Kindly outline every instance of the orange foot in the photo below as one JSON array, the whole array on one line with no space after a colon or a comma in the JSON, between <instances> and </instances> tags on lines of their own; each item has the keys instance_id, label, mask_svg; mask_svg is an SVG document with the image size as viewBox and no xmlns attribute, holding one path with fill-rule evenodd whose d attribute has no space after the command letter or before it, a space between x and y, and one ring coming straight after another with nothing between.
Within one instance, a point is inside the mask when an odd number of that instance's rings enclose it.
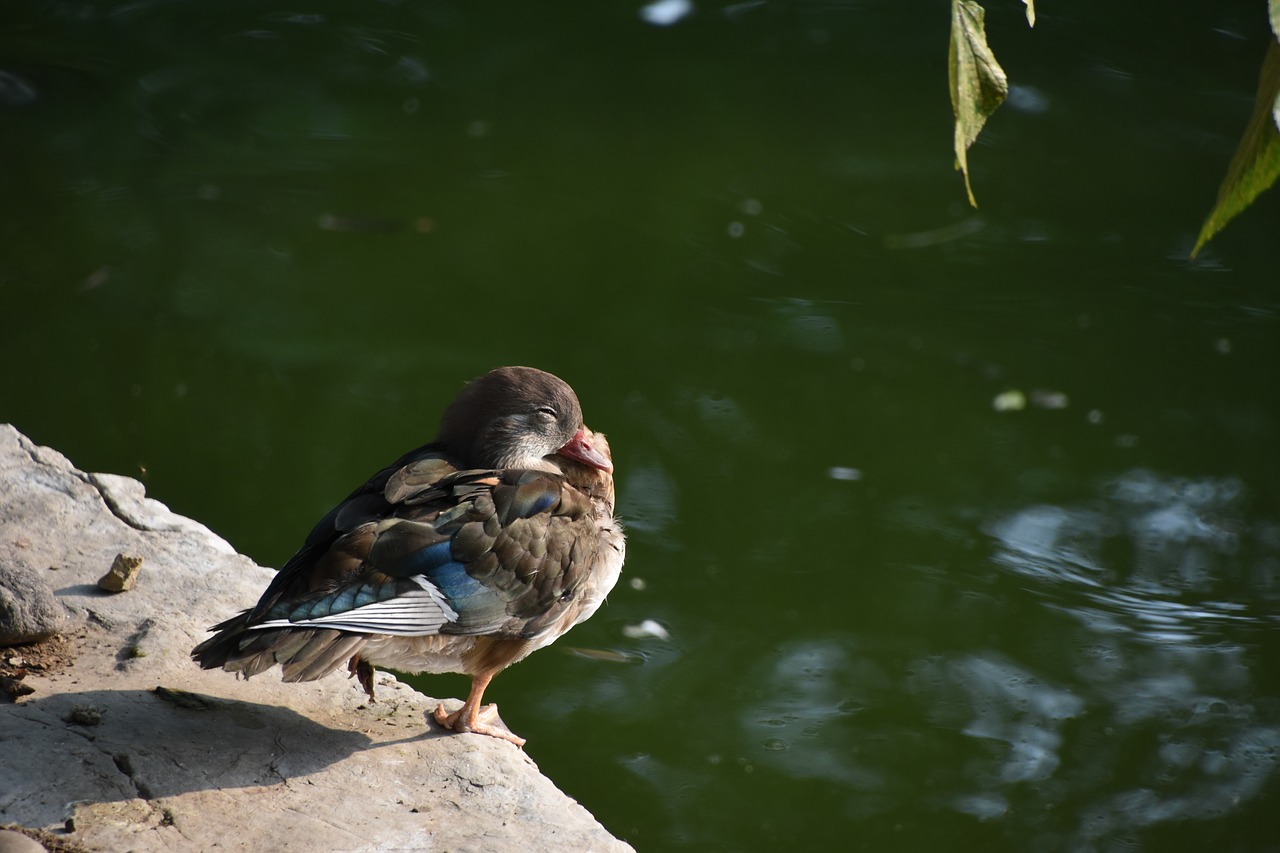
<instances>
[{"instance_id":1,"label":"orange foot","mask_svg":"<svg viewBox=\"0 0 1280 853\"><path fill-rule=\"evenodd\" d=\"M526 739L519 737L503 726L494 724L498 717L496 704L492 704L470 708L466 705L451 714L446 712L442 702L435 710L433 716L436 722L443 727L458 732L471 732L499 738L521 747L526 743Z\"/></svg>"}]
</instances>

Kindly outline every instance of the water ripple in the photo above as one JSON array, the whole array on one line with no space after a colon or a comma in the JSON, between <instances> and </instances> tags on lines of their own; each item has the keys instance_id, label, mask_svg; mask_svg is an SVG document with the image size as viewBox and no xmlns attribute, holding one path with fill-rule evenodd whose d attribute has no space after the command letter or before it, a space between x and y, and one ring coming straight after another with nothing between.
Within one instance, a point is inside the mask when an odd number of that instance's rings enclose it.
<instances>
[{"instance_id":1,"label":"water ripple","mask_svg":"<svg viewBox=\"0 0 1280 853\"><path fill-rule=\"evenodd\" d=\"M997 545L994 561L1012 573L1037 581L1032 590L1046 599L1047 607L1069 614L1099 633L1126 632L1156 643L1194 643L1206 638L1220 639L1224 631L1236 625L1272 626L1280 619L1260 602L1233 600L1222 592L1225 584L1244 579L1249 597L1275 598L1274 565L1279 557L1269 524L1244 524L1243 487L1237 479L1166 479L1141 469L1120 476L1105 485L1103 497L1091 505L1075 507L1040 505L1017 510L987 526Z\"/></svg>"}]
</instances>

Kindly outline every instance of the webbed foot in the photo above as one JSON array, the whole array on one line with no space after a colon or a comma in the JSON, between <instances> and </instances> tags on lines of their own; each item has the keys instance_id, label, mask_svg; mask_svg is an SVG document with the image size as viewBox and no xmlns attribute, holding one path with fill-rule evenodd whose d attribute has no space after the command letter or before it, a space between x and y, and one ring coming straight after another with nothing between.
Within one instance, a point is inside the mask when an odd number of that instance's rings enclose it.
<instances>
[{"instance_id":1,"label":"webbed foot","mask_svg":"<svg viewBox=\"0 0 1280 853\"><path fill-rule=\"evenodd\" d=\"M444 705L440 703L433 713L433 717L440 726L458 732L470 732L500 738L521 747L526 743L526 739L520 737L512 732L499 722L496 703L482 706L464 706L456 712L450 713L446 712Z\"/></svg>"}]
</instances>

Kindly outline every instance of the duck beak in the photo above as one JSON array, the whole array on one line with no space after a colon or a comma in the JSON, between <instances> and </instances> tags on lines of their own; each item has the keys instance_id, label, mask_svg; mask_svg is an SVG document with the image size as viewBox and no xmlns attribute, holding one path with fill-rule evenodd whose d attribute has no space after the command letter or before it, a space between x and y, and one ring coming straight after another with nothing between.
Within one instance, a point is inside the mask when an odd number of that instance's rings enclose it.
<instances>
[{"instance_id":1,"label":"duck beak","mask_svg":"<svg viewBox=\"0 0 1280 853\"><path fill-rule=\"evenodd\" d=\"M593 447L587 440L583 430L579 429L567 443L556 451L557 454L570 458L590 467L607 472L612 474L613 468L611 461Z\"/></svg>"}]
</instances>

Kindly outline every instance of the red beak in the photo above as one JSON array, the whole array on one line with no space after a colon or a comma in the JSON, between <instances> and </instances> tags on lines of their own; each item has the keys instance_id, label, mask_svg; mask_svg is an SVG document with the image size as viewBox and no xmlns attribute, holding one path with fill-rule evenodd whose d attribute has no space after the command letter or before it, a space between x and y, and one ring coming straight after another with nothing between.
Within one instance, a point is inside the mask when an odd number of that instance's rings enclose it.
<instances>
[{"instance_id":1,"label":"red beak","mask_svg":"<svg viewBox=\"0 0 1280 853\"><path fill-rule=\"evenodd\" d=\"M613 469L612 462L589 444L582 429L579 429L569 441L557 451L557 454L565 456L593 468L611 473Z\"/></svg>"}]
</instances>

